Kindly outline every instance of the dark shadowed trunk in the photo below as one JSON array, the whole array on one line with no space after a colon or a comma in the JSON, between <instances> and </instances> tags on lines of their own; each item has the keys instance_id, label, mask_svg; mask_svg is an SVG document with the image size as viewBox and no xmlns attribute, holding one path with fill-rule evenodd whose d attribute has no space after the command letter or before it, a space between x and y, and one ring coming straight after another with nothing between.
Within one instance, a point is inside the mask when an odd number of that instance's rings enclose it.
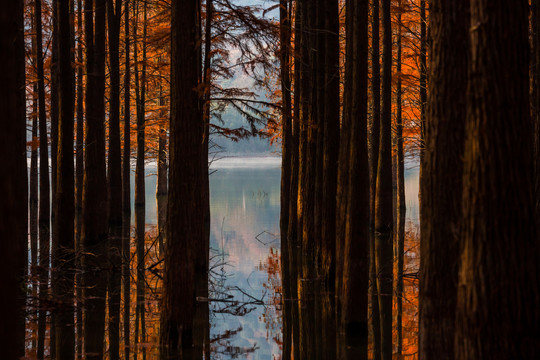
<instances>
[{"instance_id":1,"label":"dark shadowed trunk","mask_svg":"<svg viewBox=\"0 0 540 360\"><path fill-rule=\"evenodd\" d=\"M2 130L0 134L0 154L3 170L8 176L2 176L0 183L0 195L2 199L0 203L0 237L10 241L4 241L0 264L2 274L1 287L4 293L0 297L0 317L2 321L0 328L0 346L3 358L7 360L21 359L25 354L25 328L24 324L25 314L25 296L23 283L25 274L25 265L28 259L27 248L28 239L27 228L28 215L27 178L25 119L25 71L23 1L7 1L0 13L0 54L0 65L3 70L0 76L0 114L0 123Z\"/></svg>"},{"instance_id":2,"label":"dark shadowed trunk","mask_svg":"<svg viewBox=\"0 0 540 360\"><path fill-rule=\"evenodd\" d=\"M467 104L466 139L464 156L462 242L456 322L455 358L466 359L493 358L535 359L540 357L540 343L537 338L540 333L540 262L540 245L535 217L535 207L533 177L533 137L529 108L529 86L528 1L523 0L514 2L500 1L471 0L471 60L469 64L469 95Z\"/></svg>"},{"instance_id":3,"label":"dark shadowed trunk","mask_svg":"<svg viewBox=\"0 0 540 360\"><path fill-rule=\"evenodd\" d=\"M107 193L105 155L105 128L104 124L105 110L104 96L105 84L105 16L106 4L105 0L86 0L85 5L86 72L87 76L86 103L86 128L85 169L83 199L83 217L82 240L84 248L83 266L84 276L83 282L85 295L84 340L84 348L87 359L101 359L103 355L105 323L105 306L107 277L105 271L108 265L107 256L108 235L107 217L103 210L107 208Z\"/></svg>"},{"instance_id":4,"label":"dark shadowed trunk","mask_svg":"<svg viewBox=\"0 0 540 360\"><path fill-rule=\"evenodd\" d=\"M459 232L462 210L461 202L463 167L463 146L465 139L465 120L466 114L469 41L469 1L456 2L432 1L430 11L431 34L432 38L430 64L430 89L425 136L425 147L422 164L421 191L422 195L421 210L421 234L420 325L420 353L422 359L454 359L454 350L455 317L458 283Z\"/></svg>"},{"instance_id":5,"label":"dark shadowed trunk","mask_svg":"<svg viewBox=\"0 0 540 360\"><path fill-rule=\"evenodd\" d=\"M200 0L172 1L171 98L170 163L167 238L165 253L164 288L162 304L160 341L162 346L161 359L178 358L191 359L196 352L193 348L194 340L193 326L195 313L200 313L208 304L203 302L197 303L197 297L207 297L208 232L207 223L208 205L208 191L193 191L194 187L207 182L208 172L206 152L203 147L207 143L204 139L205 129L200 96L197 90L201 77L200 24Z\"/></svg>"},{"instance_id":6,"label":"dark shadowed trunk","mask_svg":"<svg viewBox=\"0 0 540 360\"><path fill-rule=\"evenodd\" d=\"M167 132L164 126L160 125L159 129L158 152L157 166L158 166L156 190L157 213L159 245L159 250L160 254L163 254L164 248L164 244L166 240L166 228L167 206L167 198L168 194L167 187L167 175L168 171L167 158ZM162 88L160 90L160 96L159 100L161 119L162 122L167 113L164 109L165 105L165 99Z\"/></svg>"},{"instance_id":7,"label":"dark shadowed trunk","mask_svg":"<svg viewBox=\"0 0 540 360\"><path fill-rule=\"evenodd\" d=\"M74 228L74 161L73 154L74 120L73 73L71 53L71 47L70 0L57 0L58 52L58 65L59 73L58 102L59 108L58 131L57 172L56 180L55 205L56 215L54 221L54 232L58 243L53 259L53 289L57 306L54 319L55 335L56 359L73 359L75 354L74 299L74 271L75 267Z\"/></svg>"},{"instance_id":8,"label":"dark shadowed trunk","mask_svg":"<svg viewBox=\"0 0 540 360\"><path fill-rule=\"evenodd\" d=\"M386 360L392 360L392 312L393 278L393 215L392 192L392 157L391 140L392 124L391 113L392 101L391 97L392 55L392 39L390 9L390 0L382 0L383 45L383 66L381 94L382 98L379 153L375 200L375 244L376 260L377 282L379 294L379 305L381 332L381 359Z\"/></svg>"}]
</instances>

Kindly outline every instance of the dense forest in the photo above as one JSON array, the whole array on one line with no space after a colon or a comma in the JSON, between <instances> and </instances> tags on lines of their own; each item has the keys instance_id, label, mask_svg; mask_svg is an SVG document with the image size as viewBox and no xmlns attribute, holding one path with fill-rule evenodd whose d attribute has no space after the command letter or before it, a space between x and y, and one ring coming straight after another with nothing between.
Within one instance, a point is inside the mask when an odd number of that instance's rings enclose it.
<instances>
[{"instance_id":1,"label":"dense forest","mask_svg":"<svg viewBox=\"0 0 540 360\"><path fill-rule=\"evenodd\" d=\"M427 0L8 0L0 11L0 180L0 359L7 359L367 359L540 359L540 0ZM268 251L255 269L265 274L262 296L254 292L248 275L245 287L224 285L231 279L224 251L216 253L210 240L229 244L240 237L242 222L229 232L212 202L219 197L227 209L237 202L252 217L273 215L266 206L275 200L264 189L247 195L242 187L252 173L239 171L217 183L214 165L232 152L246 156L278 154L281 162L280 179L262 171L251 181L278 190L278 235L264 230L249 240ZM267 355L257 355L256 334L239 345L231 340L248 326L241 320L218 325L217 316L242 318L254 312L275 346ZM419 219L410 219L405 174L416 167L419 172ZM236 200L222 192L234 188Z\"/></svg>"}]
</instances>

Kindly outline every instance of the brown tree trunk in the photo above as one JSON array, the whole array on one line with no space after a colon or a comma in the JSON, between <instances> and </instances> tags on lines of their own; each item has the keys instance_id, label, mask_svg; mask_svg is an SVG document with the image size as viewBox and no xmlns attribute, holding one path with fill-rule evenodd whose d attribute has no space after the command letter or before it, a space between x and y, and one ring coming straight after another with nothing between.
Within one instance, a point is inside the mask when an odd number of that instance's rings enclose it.
<instances>
[{"instance_id":1,"label":"brown tree trunk","mask_svg":"<svg viewBox=\"0 0 540 360\"><path fill-rule=\"evenodd\" d=\"M50 241L50 193L48 143L46 113L45 94L42 41L42 22L41 18L42 10L42 5L41 0L36 0L34 16L36 35L36 54L38 97L39 131L40 142L39 187L39 219L38 223L39 231L40 259L39 258L40 272L40 306L38 324L38 348L37 353L38 359L42 359L44 355L44 345L47 317L45 308L43 304L48 300L48 292Z\"/></svg>"},{"instance_id":2,"label":"brown tree trunk","mask_svg":"<svg viewBox=\"0 0 540 360\"><path fill-rule=\"evenodd\" d=\"M349 175L348 195L349 199L345 233L342 308L341 317L345 333L346 359L368 359L368 311L369 267L369 214L370 210L369 191L369 172L367 138L367 107L368 13L369 4L367 0L354 1L347 4L347 20L352 22L353 26L348 27L347 41L352 42L352 46L348 46L347 61L353 63L346 68L351 72L345 76L352 83L344 88L351 93L350 110L344 114L350 114Z\"/></svg>"},{"instance_id":3,"label":"brown tree trunk","mask_svg":"<svg viewBox=\"0 0 540 360\"><path fill-rule=\"evenodd\" d=\"M531 17L532 39L531 77L532 75L531 109L533 129L535 135L534 140L534 179L536 206L537 216L540 216L540 4L539 0L531 0Z\"/></svg>"},{"instance_id":4,"label":"brown tree trunk","mask_svg":"<svg viewBox=\"0 0 540 360\"><path fill-rule=\"evenodd\" d=\"M0 269L3 275L0 282L3 294L0 298L0 317L2 321L0 328L0 344L3 359L14 360L25 356L25 296L23 283L28 255L27 250L28 236L27 229L28 213L27 176L25 122L25 71L23 1L7 1L0 13L0 54L0 64L3 70L0 75L0 114L0 123L2 130L0 134L0 154L3 170L8 176L2 176L0 183L0 195L2 199L0 203L0 237L10 241L3 241L3 249L0 264Z\"/></svg>"},{"instance_id":5,"label":"brown tree trunk","mask_svg":"<svg viewBox=\"0 0 540 360\"><path fill-rule=\"evenodd\" d=\"M160 125L159 132L158 148L157 175L156 196L158 216L158 230L159 250L160 254L163 254L164 248L164 244L166 240L166 228L167 206L167 198L168 194L167 185L167 175L168 171L167 158L167 132L164 126ZM165 105L165 98L161 89L160 91L159 105L162 109ZM165 111L160 111L163 120L165 116Z\"/></svg>"},{"instance_id":6,"label":"brown tree trunk","mask_svg":"<svg viewBox=\"0 0 540 360\"><path fill-rule=\"evenodd\" d=\"M194 339L193 333L194 315L208 303L197 303L197 297L207 295L208 234L207 221L208 207L208 192L192 190L199 184L206 184L208 175L207 153L204 149L205 122L203 116L200 95L197 90L201 78L200 23L200 0L172 1L171 112L170 145L170 162L167 239L165 254L164 288L162 304L160 341L162 346L160 357L164 359L180 357L190 359L196 353L192 347Z\"/></svg>"},{"instance_id":7,"label":"brown tree trunk","mask_svg":"<svg viewBox=\"0 0 540 360\"><path fill-rule=\"evenodd\" d=\"M390 0L382 0L383 48L382 103L381 112L379 154L375 200L375 243L377 282L379 293L379 307L381 326L381 359L386 360L392 360L392 308L393 286L393 215L392 192L392 158L391 139L392 125L391 113L392 101L391 97L392 55L392 40L390 6Z\"/></svg>"},{"instance_id":8,"label":"brown tree trunk","mask_svg":"<svg viewBox=\"0 0 540 360\"><path fill-rule=\"evenodd\" d=\"M107 277L104 273L107 266L107 250L108 238L107 217L103 210L107 208L107 195L105 153L105 131L104 127L105 109L104 97L105 83L105 16L106 4L105 0L86 0L85 7L86 68L87 78L86 103L86 128L85 169L83 199L83 218L82 239L85 255L83 261L85 300L84 335L84 348L87 359L101 359L103 355L105 323L105 308Z\"/></svg>"},{"instance_id":9,"label":"brown tree trunk","mask_svg":"<svg viewBox=\"0 0 540 360\"><path fill-rule=\"evenodd\" d=\"M396 181L397 189L396 204L397 208L396 239L397 265L396 302L397 313L396 317L397 337L397 355L401 360L403 345L403 325L402 327L403 311L404 284L403 282L404 260L405 227L406 209L405 194L404 163L404 150L403 127L402 104L402 25L402 1L398 0L398 16L397 55L396 71L398 76L397 81L396 100L397 104L396 111L396 131L395 135L397 151L396 152L397 164Z\"/></svg>"},{"instance_id":10,"label":"brown tree trunk","mask_svg":"<svg viewBox=\"0 0 540 360\"><path fill-rule=\"evenodd\" d=\"M82 205L84 174L84 110L83 103L84 99L83 76L83 66L79 65L77 68L76 115L77 120L76 129L76 158L75 181L75 224L76 228L75 233L75 245L76 269L81 270L81 255L83 248L81 241L82 237ZM81 271L77 271L75 275L75 280L76 286L75 290L76 306L76 344L77 358L82 360L83 352L83 340L82 336L83 328L83 300L82 298L83 292ZM83 45L82 0L78 0L77 5L77 60L79 64L84 64L83 53Z\"/></svg>"},{"instance_id":11,"label":"brown tree trunk","mask_svg":"<svg viewBox=\"0 0 540 360\"><path fill-rule=\"evenodd\" d=\"M370 167L370 285L371 321L373 338L374 356L374 360L381 360L380 316L379 314L378 291L375 261L375 196L379 151L380 125L380 43L380 29L379 0L372 0L372 6L371 42L372 52L372 77L371 87L372 99L372 120L371 125L369 153Z\"/></svg>"},{"instance_id":12,"label":"brown tree trunk","mask_svg":"<svg viewBox=\"0 0 540 360\"><path fill-rule=\"evenodd\" d=\"M535 212L533 173L533 135L529 111L528 40L528 1L507 2L499 1L471 0L471 61L469 65L469 95L467 104L466 139L464 156L462 242L456 322L455 355L461 359L496 358L534 359L540 357L540 296L540 262L540 248Z\"/></svg>"},{"instance_id":13,"label":"brown tree trunk","mask_svg":"<svg viewBox=\"0 0 540 360\"><path fill-rule=\"evenodd\" d=\"M130 182L131 172L131 146L130 135L131 131L130 90L130 83L131 79L130 72L130 37L129 24L130 4L131 0L125 0L124 4L125 56L124 93L124 132L123 130L124 141L122 165L122 275L124 306L123 321L124 359L130 359L130 285L131 271L130 267L131 253L130 245L131 241L131 186Z\"/></svg>"},{"instance_id":14,"label":"brown tree trunk","mask_svg":"<svg viewBox=\"0 0 540 360\"><path fill-rule=\"evenodd\" d=\"M432 42L430 52L430 89L425 136L425 148L422 163L421 191L422 195L421 210L421 246L420 313L420 354L423 359L441 358L446 359L454 359L454 345L455 317L458 283L459 234L462 212L462 198L463 152L463 146L465 139L465 127L469 50L469 30L470 22L468 1L457 2L431 1L430 16Z\"/></svg>"},{"instance_id":15,"label":"brown tree trunk","mask_svg":"<svg viewBox=\"0 0 540 360\"><path fill-rule=\"evenodd\" d=\"M119 43L121 10L122 0L107 0L108 35L110 76L109 107L109 142L108 165L108 184L109 222L108 226L109 244L109 259L110 267L108 283L108 312L109 354L111 360L116 360L120 358L119 351L120 323L121 284L122 218L122 204L121 199L122 195L121 166L120 123L120 76L119 53Z\"/></svg>"},{"instance_id":16,"label":"brown tree trunk","mask_svg":"<svg viewBox=\"0 0 540 360\"><path fill-rule=\"evenodd\" d=\"M59 81L58 96L59 103L58 134L57 170L56 180L55 205L56 214L54 224L54 230L57 240L57 250L53 259L53 289L57 305L57 309L54 317L56 357L58 359L73 359L75 354L74 299L74 278L75 260L73 256L74 250L74 170L73 147L74 118L73 109L73 72L71 54L70 0L57 0L57 4L58 54Z\"/></svg>"}]
</instances>

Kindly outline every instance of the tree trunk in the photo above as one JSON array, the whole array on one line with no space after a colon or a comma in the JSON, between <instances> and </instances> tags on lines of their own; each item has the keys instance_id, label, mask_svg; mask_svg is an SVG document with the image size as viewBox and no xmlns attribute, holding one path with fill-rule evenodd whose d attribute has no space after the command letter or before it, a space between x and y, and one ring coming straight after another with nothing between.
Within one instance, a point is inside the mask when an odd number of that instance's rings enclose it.
<instances>
[{"instance_id":1,"label":"tree trunk","mask_svg":"<svg viewBox=\"0 0 540 360\"><path fill-rule=\"evenodd\" d=\"M540 252L535 211L533 176L533 135L529 111L528 40L528 0L515 2L471 0L471 61L469 65L469 93L467 108L465 154L464 154L462 244L456 319L455 356L461 359L498 358L533 359L540 357L540 299L539 295Z\"/></svg>"},{"instance_id":2,"label":"tree trunk","mask_svg":"<svg viewBox=\"0 0 540 360\"><path fill-rule=\"evenodd\" d=\"M470 22L468 1L456 2L432 1L430 11L430 20L432 32L432 42L430 52L430 89L428 108L428 119L425 130L425 148L422 164L421 191L422 195L421 210L421 246L420 313L420 354L423 359L441 358L446 359L454 359L455 316L458 284L459 230L462 213L462 197L463 153L467 96L467 70L469 58L469 30Z\"/></svg>"},{"instance_id":3,"label":"tree trunk","mask_svg":"<svg viewBox=\"0 0 540 360\"><path fill-rule=\"evenodd\" d=\"M108 222L103 210L107 208L107 195L105 153L105 131L104 127L105 107L104 99L105 75L105 0L86 0L85 5L86 70L87 76L86 107L86 134L85 169L83 199L83 218L82 239L85 255L83 261L85 296L84 346L87 359L101 359L103 354L105 323L105 308L107 277L103 272L107 267Z\"/></svg>"},{"instance_id":4,"label":"tree trunk","mask_svg":"<svg viewBox=\"0 0 540 360\"><path fill-rule=\"evenodd\" d=\"M383 60L382 99L379 152L375 201L375 243L377 282L379 293L379 306L381 326L381 359L386 360L392 360L392 308L393 286L393 215L392 192L392 158L391 139L392 125L391 113L392 101L391 97L392 55L392 40L390 6L390 0L382 0L383 47Z\"/></svg>"},{"instance_id":5,"label":"tree trunk","mask_svg":"<svg viewBox=\"0 0 540 360\"><path fill-rule=\"evenodd\" d=\"M56 340L56 359L73 359L75 354L74 301L73 297L75 260L73 256L74 250L74 172L73 145L74 120L73 113L73 72L71 58L70 0L57 0L58 58L59 77L58 100L59 107L57 167L55 202L56 215L54 223L54 232L57 238L58 249L53 258L53 288L58 310L56 311L54 324Z\"/></svg>"},{"instance_id":6,"label":"tree trunk","mask_svg":"<svg viewBox=\"0 0 540 360\"><path fill-rule=\"evenodd\" d=\"M162 255L164 251L164 244L166 240L166 229L167 207L167 198L168 194L167 185L167 174L168 170L167 159L167 132L164 126L160 125L159 130L158 153L158 157L157 161L158 167L157 177L156 194L158 217L158 229L159 251ZM165 98L161 88L160 93L159 104L161 109L163 109L165 105ZM166 115L165 110L160 110L162 122Z\"/></svg>"},{"instance_id":7,"label":"tree trunk","mask_svg":"<svg viewBox=\"0 0 540 360\"><path fill-rule=\"evenodd\" d=\"M347 68L351 73L345 75L352 83L344 88L351 92L349 105L351 109L344 114L350 114L349 177L348 195L349 199L345 232L344 257L342 320L345 333L346 359L368 359L368 312L369 266L369 214L370 210L369 191L369 172L367 138L367 106L368 10L369 6L367 0L361 0L347 3L347 20L352 22L353 26L348 27L347 41L352 42L352 46L348 46L347 61L352 63Z\"/></svg>"},{"instance_id":8,"label":"tree trunk","mask_svg":"<svg viewBox=\"0 0 540 360\"><path fill-rule=\"evenodd\" d=\"M196 0L181 1L172 1L171 114L170 141L170 163L167 238L165 254L164 288L162 304L160 341L162 346L161 359L180 357L190 359L195 352L192 347L194 315L208 303L197 303L196 298L207 294L208 238L207 217L208 211L208 191L193 191L193 186L207 183L208 171L207 158L204 146L205 122L203 118L200 95L197 90L201 77L200 24L200 2Z\"/></svg>"},{"instance_id":9,"label":"tree trunk","mask_svg":"<svg viewBox=\"0 0 540 360\"><path fill-rule=\"evenodd\" d=\"M125 0L124 4L125 56L124 93L124 132L123 130L124 141L122 167L122 275L124 306L123 323L124 355L124 359L130 359L130 308L131 304L130 297L130 286L131 270L130 266L131 254L130 243L131 245L131 186L130 182L131 172L131 144L130 137L131 129L130 122L131 118L130 103L130 37L129 24L130 4L131 0Z\"/></svg>"},{"instance_id":10,"label":"tree trunk","mask_svg":"<svg viewBox=\"0 0 540 360\"><path fill-rule=\"evenodd\" d=\"M379 151L380 123L380 38L380 31L379 0L372 0L372 31L371 36L372 44L372 78L371 86L372 98L372 121L371 125L369 153L370 167L370 291L371 313L371 321L373 338L374 356L374 360L381 360L381 342L380 321L378 297L378 290L375 261L375 196Z\"/></svg>"},{"instance_id":11,"label":"tree trunk","mask_svg":"<svg viewBox=\"0 0 540 360\"><path fill-rule=\"evenodd\" d=\"M42 11L41 0L36 0L34 16L36 35L36 53L38 96L39 132L40 141L39 188L39 234L40 256L39 262L40 268L40 306L38 324L38 334L43 334L38 339L38 349L37 353L38 359L42 359L44 355L44 336L46 329L47 316L44 304L48 298L50 237L50 193L48 144L46 112L43 59L42 40L42 22L41 17Z\"/></svg>"},{"instance_id":12,"label":"tree trunk","mask_svg":"<svg viewBox=\"0 0 540 360\"><path fill-rule=\"evenodd\" d=\"M397 354L400 360L402 356L403 340L403 328L402 323L404 288L403 278L404 264L405 223L406 213L405 190L404 167L404 149L403 128L402 105L402 11L402 1L398 0L398 15L397 56L396 71L398 76L397 81L396 100L397 104L396 111L396 131L395 135L397 151L396 152L397 164L396 181L397 189L396 204L397 208L396 239L397 265L396 303L397 313L396 319L397 335Z\"/></svg>"},{"instance_id":13,"label":"tree trunk","mask_svg":"<svg viewBox=\"0 0 540 360\"><path fill-rule=\"evenodd\" d=\"M121 9L122 0L107 0L108 36L110 76L109 107L109 145L108 168L108 184L109 222L108 226L109 238L109 258L111 268L109 272L108 286L109 292L108 298L109 338L109 352L111 360L116 360L120 358L119 351L120 322L121 278L122 214L121 148L120 139L120 76L119 53L119 44Z\"/></svg>"},{"instance_id":14,"label":"tree trunk","mask_svg":"<svg viewBox=\"0 0 540 360\"><path fill-rule=\"evenodd\" d=\"M0 203L0 237L11 241L3 241L3 248L0 265L3 276L0 285L4 294L0 297L0 317L2 321L0 328L0 344L3 359L14 360L25 356L25 288L23 284L28 256L27 250L28 236L27 229L28 213L27 176L25 122L25 85L24 22L23 18L24 6L23 1L9 1L4 4L0 17L0 53L5 55L0 57L0 64L3 70L0 76L0 114L0 123L2 130L0 134L0 154L3 170L8 176L3 176L0 182L0 195L2 199Z\"/></svg>"}]
</instances>

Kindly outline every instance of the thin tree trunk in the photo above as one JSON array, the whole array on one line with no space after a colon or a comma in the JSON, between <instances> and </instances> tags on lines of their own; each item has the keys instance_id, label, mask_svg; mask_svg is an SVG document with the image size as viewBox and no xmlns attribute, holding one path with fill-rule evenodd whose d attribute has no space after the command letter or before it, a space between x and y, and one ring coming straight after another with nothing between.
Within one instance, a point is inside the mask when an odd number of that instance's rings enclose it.
<instances>
[{"instance_id":1,"label":"thin tree trunk","mask_svg":"<svg viewBox=\"0 0 540 360\"><path fill-rule=\"evenodd\" d=\"M379 293L379 306L381 326L381 359L386 360L392 360L392 309L393 287L393 215L392 192L392 158L391 139L392 125L391 113L392 101L391 97L392 55L392 40L390 6L390 0L382 0L383 47L383 60L382 99L379 153L375 201L375 243L377 282Z\"/></svg>"},{"instance_id":2,"label":"thin tree trunk","mask_svg":"<svg viewBox=\"0 0 540 360\"><path fill-rule=\"evenodd\" d=\"M82 239L85 255L83 261L85 300L84 335L84 346L87 359L101 359L103 355L105 324L106 277L103 273L107 266L107 248L108 240L107 217L103 211L107 206L107 189L106 180L104 124L105 110L104 96L105 82L105 0L85 0L85 26L87 77L86 106L86 128L85 169L83 199L83 218Z\"/></svg>"},{"instance_id":3,"label":"thin tree trunk","mask_svg":"<svg viewBox=\"0 0 540 360\"><path fill-rule=\"evenodd\" d=\"M73 105L73 73L71 57L70 0L57 0L57 11L58 47L59 87L58 91L59 107L57 167L57 188L55 193L56 211L54 226L58 244L58 250L53 258L53 289L58 304L54 323L56 339L56 358L60 360L74 358L75 352L74 301L73 297L75 260L74 255L74 185L73 137L74 128Z\"/></svg>"},{"instance_id":4,"label":"thin tree trunk","mask_svg":"<svg viewBox=\"0 0 540 360\"><path fill-rule=\"evenodd\" d=\"M38 324L38 347L37 353L38 359L43 359L44 355L44 345L47 317L44 305L48 298L50 235L50 195L48 143L46 113L42 41L42 39L41 0L36 0L34 17L36 34L36 53L38 96L39 132L40 139L39 190L39 233L40 255L39 263L40 267L40 306Z\"/></svg>"},{"instance_id":5,"label":"thin tree trunk","mask_svg":"<svg viewBox=\"0 0 540 360\"><path fill-rule=\"evenodd\" d=\"M76 160L75 187L76 191L75 214L76 233L75 244L76 269L81 270L81 259L83 247L81 242L82 236L82 208L84 173L84 113L83 102L84 98L83 81L83 66L79 65L77 68L77 95L76 102L77 106L76 145ZM77 358L82 360L83 352L83 339L82 335L83 331L83 296L82 277L79 270L75 275L76 291L75 295L76 299L76 342ZM84 64L83 53L83 47L82 36L83 38L82 7L82 0L78 0L77 7L77 33L78 37L77 46L77 60L79 64Z\"/></svg>"},{"instance_id":6,"label":"thin tree trunk","mask_svg":"<svg viewBox=\"0 0 540 360\"><path fill-rule=\"evenodd\" d=\"M396 65L397 79L396 101L397 103L396 112L396 131L395 135L397 151L396 150L397 166L396 181L397 189L396 204L397 208L396 239L397 265L396 302L397 314L396 318L397 338L397 355L401 360L403 345L403 328L402 323L404 287L403 279L404 265L405 222L406 214L405 188L404 175L404 150L403 127L402 104L402 25L402 1L398 0L398 9L397 20L398 24L397 47L397 61Z\"/></svg>"},{"instance_id":7,"label":"thin tree trunk","mask_svg":"<svg viewBox=\"0 0 540 360\"><path fill-rule=\"evenodd\" d=\"M131 271L130 267L131 253L130 245L131 241L131 186L130 182L131 172L131 143L130 138L131 132L130 85L131 78L130 73L130 33L129 28L130 0L125 0L124 4L125 58L124 91L124 141L122 167L122 275L124 306L123 323L124 354L124 358L130 360L130 308L131 304L130 297L130 283Z\"/></svg>"},{"instance_id":8,"label":"thin tree trunk","mask_svg":"<svg viewBox=\"0 0 540 360\"><path fill-rule=\"evenodd\" d=\"M380 29L379 0L372 0L372 34L371 32L372 46L372 78L371 86L372 98L372 117L369 152L370 166L370 248L370 289L371 311L371 321L373 338L374 356L374 360L381 360L381 338L378 293L375 250L375 195L379 154L380 122L380 41Z\"/></svg>"},{"instance_id":9,"label":"thin tree trunk","mask_svg":"<svg viewBox=\"0 0 540 360\"><path fill-rule=\"evenodd\" d=\"M0 264L0 270L3 275L0 282L3 293L0 297L0 317L2 321L0 328L0 346L3 358L7 360L19 359L25 357L25 294L24 290L25 270L28 257L28 223L27 169L25 145L26 141L25 126L25 70L23 1L7 1L0 13L0 55L0 65L3 70L0 76L0 114L0 123L2 130L0 134L0 157L5 175L0 182L0 195L2 199L0 203L0 237L10 241L4 241Z\"/></svg>"},{"instance_id":10,"label":"thin tree trunk","mask_svg":"<svg viewBox=\"0 0 540 360\"><path fill-rule=\"evenodd\" d=\"M419 347L421 359L454 359L454 342L456 306L458 286L459 230L462 214L462 203L463 149L465 138L465 120L466 114L470 26L469 1L454 2L432 1L430 12L430 22L432 26L432 41L430 53L430 89L425 136L425 147L422 164L421 191L423 195L421 205L421 257Z\"/></svg>"},{"instance_id":11,"label":"thin tree trunk","mask_svg":"<svg viewBox=\"0 0 540 360\"><path fill-rule=\"evenodd\" d=\"M467 111L463 185L463 212L461 239L461 261L459 273L456 321L455 358L463 359L496 358L534 359L540 357L540 299L538 295L540 291L540 246L536 221L533 176L533 139L529 105L529 86L528 1L523 0L510 3L503 1L471 0L471 60L469 64L469 89Z\"/></svg>"},{"instance_id":12,"label":"thin tree trunk","mask_svg":"<svg viewBox=\"0 0 540 360\"><path fill-rule=\"evenodd\" d=\"M159 129L158 152L158 167L156 191L156 197L158 216L158 229L159 253L163 255L164 249L164 244L166 240L166 228L167 206L167 174L168 170L167 161L167 132L164 126L161 123ZM162 88L160 90L159 107L160 105L161 122L165 117L166 112L163 109L165 105L165 99Z\"/></svg>"}]
</instances>

